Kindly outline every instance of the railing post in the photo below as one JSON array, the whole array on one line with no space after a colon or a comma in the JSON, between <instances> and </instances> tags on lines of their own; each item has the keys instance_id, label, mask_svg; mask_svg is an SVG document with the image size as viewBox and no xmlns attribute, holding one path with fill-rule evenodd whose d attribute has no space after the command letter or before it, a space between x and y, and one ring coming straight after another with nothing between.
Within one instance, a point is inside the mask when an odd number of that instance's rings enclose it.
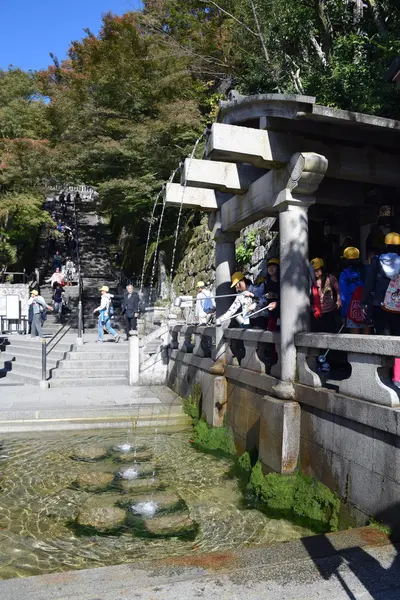
<instances>
[{"instance_id":1,"label":"railing post","mask_svg":"<svg viewBox=\"0 0 400 600\"><path fill-rule=\"evenodd\" d=\"M82 302L83 301L79 300L78 305L78 330L77 345L81 347L84 343L83 334L83 313Z\"/></svg>"},{"instance_id":2,"label":"railing post","mask_svg":"<svg viewBox=\"0 0 400 600\"><path fill-rule=\"evenodd\" d=\"M42 370L41 379L39 384L41 389L48 389L49 387L49 383L47 380L47 344L45 339L43 338L41 341L41 354Z\"/></svg>"},{"instance_id":3,"label":"railing post","mask_svg":"<svg viewBox=\"0 0 400 600\"><path fill-rule=\"evenodd\" d=\"M139 345L139 338L136 331L129 338L129 342L128 373L128 382L130 386L137 385L139 384L140 372Z\"/></svg>"}]
</instances>

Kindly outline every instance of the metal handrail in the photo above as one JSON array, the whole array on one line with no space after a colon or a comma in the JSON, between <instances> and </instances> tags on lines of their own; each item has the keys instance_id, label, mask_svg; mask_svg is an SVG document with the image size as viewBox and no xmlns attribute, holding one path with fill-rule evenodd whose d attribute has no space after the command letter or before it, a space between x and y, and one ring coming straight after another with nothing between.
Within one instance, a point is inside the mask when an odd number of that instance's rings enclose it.
<instances>
[{"instance_id":1,"label":"metal handrail","mask_svg":"<svg viewBox=\"0 0 400 600\"><path fill-rule=\"evenodd\" d=\"M2 283L2 280L4 276L10 275L14 277L16 275L22 275L23 277L23 283L26 284L28 279L28 276L25 269L24 268L22 272L20 272L0 271L0 283Z\"/></svg>"}]
</instances>

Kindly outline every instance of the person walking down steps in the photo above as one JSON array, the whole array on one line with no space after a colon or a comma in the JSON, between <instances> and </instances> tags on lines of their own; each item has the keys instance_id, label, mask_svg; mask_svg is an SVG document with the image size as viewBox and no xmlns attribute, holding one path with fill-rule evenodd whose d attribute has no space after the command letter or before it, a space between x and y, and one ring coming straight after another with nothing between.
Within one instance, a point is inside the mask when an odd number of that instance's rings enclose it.
<instances>
[{"instance_id":1,"label":"person walking down steps","mask_svg":"<svg viewBox=\"0 0 400 600\"><path fill-rule=\"evenodd\" d=\"M109 286L103 286L100 290L101 294L101 302L99 306L93 310L93 314L99 312L98 325L98 338L97 343L103 343L103 328L105 327L110 334L113 335L115 342L118 343L120 339L119 335L113 328L111 324L111 317L113 313L112 302L113 295L109 293Z\"/></svg>"},{"instance_id":2,"label":"person walking down steps","mask_svg":"<svg viewBox=\"0 0 400 600\"><path fill-rule=\"evenodd\" d=\"M129 284L126 288L122 302L121 311L124 316L126 336L125 340L129 340L129 335L133 335L137 329L137 320L139 312L139 295L134 291L133 286Z\"/></svg>"},{"instance_id":3,"label":"person walking down steps","mask_svg":"<svg viewBox=\"0 0 400 600\"><path fill-rule=\"evenodd\" d=\"M53 307L47 305L43 297L39 295L37 290L33 289L31 292L30 298L28 302L28 320L31 326L31 339L36 340L40 340L42 336L42 324L46 310L53 311Z\"/></svg>"}]
</instances>

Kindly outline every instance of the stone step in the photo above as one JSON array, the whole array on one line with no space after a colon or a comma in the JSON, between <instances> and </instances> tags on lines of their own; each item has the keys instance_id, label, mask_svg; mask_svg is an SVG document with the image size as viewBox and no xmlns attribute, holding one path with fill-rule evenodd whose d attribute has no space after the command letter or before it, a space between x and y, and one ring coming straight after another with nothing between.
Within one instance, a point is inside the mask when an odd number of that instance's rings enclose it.
<instances>
[{"instance_id":1,"label":"stone step","mask_svg":"<svg viewBox=\"0 0 400 600\"><path fill-rule=\"evenodd\" d=\"M187 431L191 426L191 420L185 415L177 411L166 413L159 404L160 412L154 413L154 405L150 405L146 408L140 404L124 409L62 409L54 410L48 409L7 411L7 419L0 419L0 433L8 432L51 431L99 429L110 428L125 428L135 426L135 428L163 428L175 431Z\"/></svg>"},{"instance_id":2,"label":"stone step","mask_svg":"<svg viewBox=\"0 0 400 600\"><path fill-rule=\"evenodd\" d=\"M13 352L19 350L28 354L32 354L41 353L41 340L31 340L27 337L26 340L22 340L14 341L14 339L10 340L11 343L4 346L2 346L7 352L12 351ZM64 352L68 352L73 349L74 343L61 340L55 347L53 351ZM52 350L53 344L51 344L48 349Z\"/></svg>"},{"instance_id":3,"label":"stone step","mask_svg":"<svg viewBox=\"0 0 400 600\"><path fill-rule=\"evenodd\" d=\"M61 379L79 378L80 379L87 378L88 382L87 385L91 385L91 378L95 379L101 374L107 373L108 363L98 363L97 366L93 365L94 367L88 366L84 363L76 366L72 365L68 368L58 369L53 370L52 374L52 378ZM112 378L127 377L127 366L120 366L111 369L110 375Z\"/></svg>"},{"instance_id":4,"label":"stone step","mask_svg":"<svg viewBox=\"0 0 400 600\"><path fill-rule=\"evenodd\" d=\"M73 351L68 353L66 357L68 361L95 361L99 360L100 361L104 360L113 361L117 360L120 361L128 360L128 352L126 348L126 352L113 352L112 350L104 352L102 350L90 352L90 351L85 352Z\"/></svg>"},{"instance_id":5,"label":"stone step","mask_svg":"<svg viewBox=\"0 0 400 600\"><path fill-rule=\"evenodd\" d=\"M12 345L9 346L7 346L4 352L0 352L0 363L4 360L10 360L10 357L15 357L16 359L28 362L37 360L41 362L41 351L35 351L29 352L29 349L21 348L16 348ZM55 361L64 359L67 353L62 351L56 350L52 350L47 358Z\"/></svg>"},{"instance_id":6,"label":"stone step","mask_svg":"<svg viewBox=\"0 0 400 600\"><path fill-rule=\"evenodd\" d=\"M112 341L108 342L108 341L102 344L92 343L88 343L78 347L74 350L77 354L86 355L86 354L97 355L103 354L109 356L107 355L113 354L124 355L128 356L128 345L124 344L116 343Z\"/></svg>"},{"instance_id":7,"label":"stone step","mask_svg":"<svg viewBox=\"0 0 400 600\"><path fill-rule=\"evenodd\" d=\"M17 382L23 384L38 385L40 380L40 376L39 378L29 372L21 369L21 371L17 368L14 369L6 373L6 377L0 380L0 389L2 386L2 382L8 379L8 384L11 382Z\"/></svg>"},{"instance_id":8,"label":"stone step","mask_svg":"<svg viewBox=\"0 0 400 600\"><path fill-rule=\"evenodd\" d=\"M31 367L41 367L41 356L23 355L17 355L10 353L0 353L0 368L4 363L9 362L15 365L26 367L27 369ZM58 359L52 355L47 358L47 368L55 368L58 363L62 361L62 358Z\"/></svg>"},{"instance_id":9,"label":"stone step","mask_svg":"<svg viewBox=\"0 0 400 600\"><path fill-rule=\"evenodd\" d=\"M110 361L107 356L106 358L98 359L100 358L87 360L86 358L80 361L73 360L69 360L61 361L59 365L59 369L66 370L87 369L94 370L97 366L98 371L105 369L112 369L113 374L115 369L120 369L122 368L126 370L128 369L128 362L127 358L124 360L115 359Z\"/></svg>"},{"instance_id":10,"label":"stone step","mask_svg":"<svg viewBox=\"0 0 400 600\"><path fill-rule=\"evenodd\" d=\"M105 376L83 377L79 378L76 376L73 378L65 377L67 378L52 378L49 382L51 388L62 387L78 387L97 386L124 385L128 385L128 380L126 376L122 376L116 377L111 373L109 377Z\"/></svg>"}]
</instances>

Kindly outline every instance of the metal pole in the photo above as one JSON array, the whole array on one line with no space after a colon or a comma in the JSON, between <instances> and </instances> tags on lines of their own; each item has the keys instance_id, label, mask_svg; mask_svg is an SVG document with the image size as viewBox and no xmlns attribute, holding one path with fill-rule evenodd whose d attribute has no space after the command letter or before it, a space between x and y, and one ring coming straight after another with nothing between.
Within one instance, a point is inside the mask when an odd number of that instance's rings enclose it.
<instances>
[{"instance_id":1,"label":"metal pole","mask_svg":"<svg viewBox=\"0 0 400 600\"><path fill-rule=\"evenodd\" d=\"M47 380L47 344L45 339L43 337L42 342L41 348L42 356L42 371L41 380L39 384L42 389L46 389L50 386Z\"/></svg>"},{"instance_id":2,"label":"metal pole","mask_svg":"<svg viewBox=\"0 0 400 600\"><path fill-rule=\"evenodd\" d=\"M81 346L84 344L83 335L83 315L82 302L83 301L79 300L78 305L78 330L77 345Z\"/></svg>"}]
</instances>

